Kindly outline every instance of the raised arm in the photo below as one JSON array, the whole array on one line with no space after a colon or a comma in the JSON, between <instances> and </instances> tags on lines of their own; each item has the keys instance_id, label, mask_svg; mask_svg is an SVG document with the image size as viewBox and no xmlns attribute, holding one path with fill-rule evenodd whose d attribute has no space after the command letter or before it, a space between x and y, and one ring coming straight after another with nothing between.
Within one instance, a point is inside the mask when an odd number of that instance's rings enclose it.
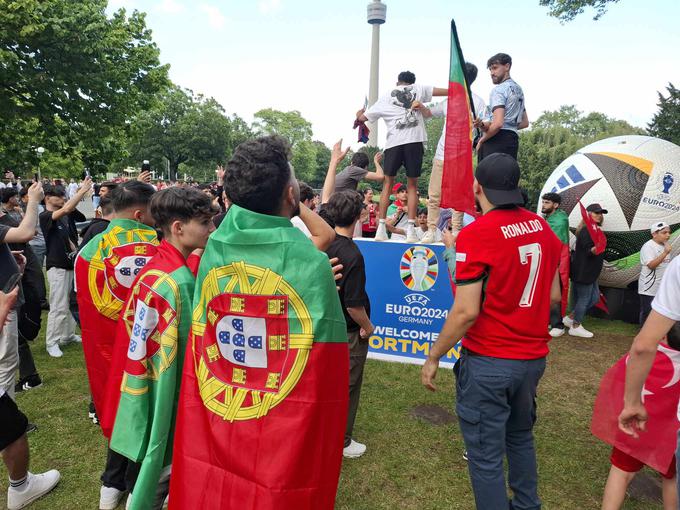
<instances>
[{"instance_id":1,"label":"raised arm","mask_svg":"<svg viewBox=\"0 0 680 510\"><path fill-rule=\"evenodd\" d=\"M373 181L382 182L384 181L384 172L381 163L383 156L383 152L377 152L374 157L374 162L376 170L375 172L368 172L364 179Z\"/></svg>"},{"instance_id":2,"label":"raised arm","mask_svg":"<svg viewBox=\"0 0 680 510\"><path fill-rule=\"evenodd\" d=\"M75 210L78 204L82 199L86 193L90 191L92 187L92 182L90 177L86 177L82 184L78 189L76 193L65 203L63 207L58 210L53 212L52 216L53 222L68 214Z\"/></svg>"},{"instance_id":3,"label":"raised arm","mask_svg":"<svg viewBox=\"0 0 680 510\"><path fill-rule=\"evenodd\" d=\"M38 203L42 200L43 194L42 184L38 182L34 182L29 188L27 193L29 198L25 215L18 227L10 228L6 233L4 241L8 243L25 243L29 241L34 237L38 214Z\"/></svg>"},{"instance_id":4,"label":"raised arm","mask_svg":"<svg viewBox=\"0 0 680 510\"><path fill-rule=\"evenodd\" d=\"M342 139L340 139L333 147L327 173L322 190L321 203L322 205L328 202L335 188L336 169L339 164L344 158L349 150L349 146L342 151Z\"/></svg>"},{"instance_id":5,"label":"raised arm","mask_svg":"<svg viewBox=\"0 0 680 510\"><path fill-rule=\"evenodd\" d=\"M329 247L335 238L335 232L326 221L317 214L312 211L305 205L301 203L299 216L311 234L311 240L318 250L324 251Z\"/></svg>"}]
</instances>

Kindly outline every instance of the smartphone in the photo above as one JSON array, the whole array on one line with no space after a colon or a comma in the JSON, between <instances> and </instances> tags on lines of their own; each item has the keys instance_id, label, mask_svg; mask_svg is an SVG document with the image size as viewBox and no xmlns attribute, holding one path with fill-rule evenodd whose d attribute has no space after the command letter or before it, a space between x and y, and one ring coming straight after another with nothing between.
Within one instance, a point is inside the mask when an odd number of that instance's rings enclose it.
<instances>
[{"instance_id":1,"label":"smartphone","mask_svg":"<svg viewBox=\"0 0 680 510\"><path fill-rule=\"evenodd\" d=\"M9 293L18 285L21 278L21 273L15 273L9 278L2 290L5 295Z\"/></svg>"},{"instance_id":2,"label":"smartphone","mask_svg":"<svg viewBox=\"0 0 680 510\"><path fill-rule=\"evenodd\" d=\"M147 172L151 170L150 164L148 160L144 160L142 164L141 170L144 172L145 171Z\"/></svg>"},{"instance_id":3,"label":"smartphone","mask_svg":"<svg viewBox=\"0 0 680 510\"><path fill-rule=\"evenodd\" d=\"M37 172L35 173L34 174L34 182L39 182L39 176Z\"/></svg>"}]
</instances>

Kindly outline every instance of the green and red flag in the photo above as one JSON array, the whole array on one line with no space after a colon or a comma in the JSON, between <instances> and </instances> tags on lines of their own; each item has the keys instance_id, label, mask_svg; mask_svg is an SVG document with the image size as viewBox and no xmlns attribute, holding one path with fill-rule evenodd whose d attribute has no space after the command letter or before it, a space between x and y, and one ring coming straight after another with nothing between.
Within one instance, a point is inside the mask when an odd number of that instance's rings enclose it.
<instances>
[{"instance_id":1,"label":"green and red flag","mask_svg":"<svg viewBox=\"0 0 680 510\"><path fill-rule=\"evenodd\" d=\"M132 220L124 219L113 219L105 231L92 238L78 254L75 264L75 281L84 352L91 392L97 411L103 410L106 383L109 373L117 323L130 289L137 275L155 253L158 242L155 230L148 226ZM110 429L102 427L106 437L110 435Z\"/></svg>"},{"instance_id":2,"label":"green and red flag","mask_svg":"<svg viewBox=\"0 0 680 510\"><path fill-rule=\"evenodd\" d=\"M233 205L217 231L211 237L201 260L194 296L193 320L184 370L176 429L170 492L170 509L316 510L333 508L340 471L348 402L348 351L345 322L327 256L315 249L311 243L287 218L258 214Z\"/></svg>"},{"instance_id":3,"label":"green and red flag","mask_svg":"<svg viewBox=\"0 0 680 510\"><path fill-rule=\"evenodd\" d=\"M470 89L465 76L465 62L460 45L454 20L451 20L451 40L449 82L447 105L444 162L442 178L441 201L441 208L450 208L476 215L473 189L472 118L475 114Z\"/></svg>"},{"instance_id":4,"label":"green and red flag","mask_svg":"<svg viewBox=\"0 0 680 510\"><path fill-rule=\"evenodd\" d=\"M141 271L131 290L118 326L103 415L115 418L109 448L140 464L140 470L134 487L129 510L152 508L161 473L171 465L174 428L182 369L191 321L191 305L195 281L183 255L164 239L159 246L156 254Z\"/></svg>"}]
</instances>

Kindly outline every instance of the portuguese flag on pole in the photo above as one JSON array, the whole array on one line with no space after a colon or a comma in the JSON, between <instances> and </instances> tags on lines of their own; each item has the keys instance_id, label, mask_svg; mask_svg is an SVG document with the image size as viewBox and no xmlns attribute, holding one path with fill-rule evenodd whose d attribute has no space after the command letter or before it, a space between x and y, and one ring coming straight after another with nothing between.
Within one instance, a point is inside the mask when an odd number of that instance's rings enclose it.
<instances>
[{"instance_id":1,"label":"portuguese flag on pole","mask_svg":"<svg viewBox=\"0 0 680 510\"><path fill-rule=\"evenodd\" d=\"M473 191L472 132L472 115L474 115L470 90L465 77L465 62L459 42L454 20L451 20L451 41L449 81L446 123L444 163L442 179L441 202L441 208L450 208L476 215Z\"/></svg>"},{"instance_id":2,"label":"portuguese flag on pole","mask_svg":"<svg viewBox=\"0 0 680 510\"><path fill-rule=\"evenodd\" d=\"M137 275L155 253L158 242L155 230L148 226L132 220L124 219L113 219L105 231L91 239L78 255L75 264L75 280L82 335L83 347L90 386L96 409L100 412L104 407L104 393L109 372L117 322L131 287ZM110 431L102 420L102 429L108 438Z\"/></svg>"},{"instance_id":3,"label":"portuguese flag on pole","mask_svg":"<svg viewBox=\"0 0 680 510\"><path fill-rule=\"evenodd\" d=\"M166 240L158 246L158 252L141 271L131 291L121 316L115 343L114 359L108 382L106 403L107 411L116 417L109 448L140 464L141 468L133 490L130 510L151 509L162 470L171 464L174 427L183 362L191 320L191 304L195 280L182 254Z\"/></svg>"},{"instance_id":4,"label":"portuguese flag on pole","mask_svg":"<svg viewBox=\"0 0 680 510\"><path fill-rule=\"evenodd\" d=\"M170 492L170 509L313 510L333 508L341 464L348 403L348 351L345 322L327 256L315 249L312 244L287 218L258 214L233 205L217 231L211 236L201 261L194 296L193 320L184 370L176 429Z\"/></svg>"}]
</instances>

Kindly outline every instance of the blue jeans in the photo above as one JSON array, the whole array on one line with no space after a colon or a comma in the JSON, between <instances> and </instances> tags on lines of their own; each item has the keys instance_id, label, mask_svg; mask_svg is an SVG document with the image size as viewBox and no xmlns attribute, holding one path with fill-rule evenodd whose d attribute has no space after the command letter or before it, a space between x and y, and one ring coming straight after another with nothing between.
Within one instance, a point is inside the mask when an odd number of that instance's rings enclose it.
<instances>
[{"instance_id":1,"label":"blue jeans","mask_svg":"<svg viewBox=\"0 0 680 510\"><path fill-rule=\"evenodd\" d=\"M600 293L598 283L586 284L572 282L574 297L574 307L573 311L574 315L573 319L575 323L581 324L587 311L600 301Z\"/></svg>"},{"instance_id":2,"label":"blue jeans","mask_svg":"<svg viewBox=\"0 0 680 510\"><path fill-rule=\"evenodd\" d=\"M538 477L536 457L533 438L533 427L536 420L536 390L545 368L545 358L530 360L512 360L473 355L466 352L461 355L457 375L457 396L456 411L467 451L469 473L478 510L497 510L511 508L517 510L540 510L541 504L537 490ZM508 483L513 492L512 502L508 501L503 461L506 456L508 463Z\"/></svg>"}]
</instances>

